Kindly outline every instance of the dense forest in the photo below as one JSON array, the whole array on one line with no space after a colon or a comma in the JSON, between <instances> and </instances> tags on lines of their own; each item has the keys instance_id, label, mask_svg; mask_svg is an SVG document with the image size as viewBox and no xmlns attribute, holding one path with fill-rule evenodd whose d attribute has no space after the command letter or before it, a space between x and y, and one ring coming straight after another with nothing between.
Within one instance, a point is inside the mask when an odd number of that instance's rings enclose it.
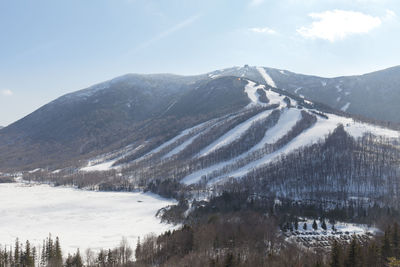
<instances>
[{"instance_id":1,"label":"dense forest","mask_svg":"<svg viewBox=\"0 0 400 267\"><path fill-rule=\"evenodd\" d=\"M50 266L55 267L64 266L71 267L94 266L136 266L140 267L155 266L208 266L212 267L257 266L301 266L360 267L364 266L373 267L383 266L394 267L400 265L400 230L397 223L387 225L383 234L366 242L364 242L355 236L346 242L333 241L331 250L311 250L286 242L278 232L276 217L263 215L256 212L232 212L221 214L211 214L201 218L199 222L183 226L177 230L165 232L159 236L149 235L138 241L134 249L123 238L118 246L112 249L95 251L87 249L83 252L77 251L73 254L63 255L61 242L57 237L54 241L51 236L44 240L42 245L35 247L28 240L23 244L17 239L14 246L6 246L0 249L0 267L22 266L32 267L37 266Z\"/></svg>"}]
</instances>

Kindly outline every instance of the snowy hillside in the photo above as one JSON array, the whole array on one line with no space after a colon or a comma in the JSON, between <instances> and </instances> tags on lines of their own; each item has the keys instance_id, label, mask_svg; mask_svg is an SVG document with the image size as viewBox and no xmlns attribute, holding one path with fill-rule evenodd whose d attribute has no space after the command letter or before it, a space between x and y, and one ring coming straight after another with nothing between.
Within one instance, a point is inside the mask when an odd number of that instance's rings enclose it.
<instances>
[{"instance_id":1,"label":"snowy hillside","mask_svg":"<svg viewBox=\"0 0 400 267\"><path fill-rule=\"evenodd\" d=\"M344 129L348 134L356 139L368 133L391 139L399 139L399 132L334 114L323 113L312 107L314 105L309 101L304 99L302 104L296 100L281 94L263 85L248 80L244 90L251 102L239 112L219 118L204 122L181 132L181 133L155 148L144 156L138 158L133 162L118 166L118 164L112 166L117 160L126 157L123 153L119 152L120 156L82 169L86 171L95 170L105 170L116 167L121 174L128 173L132 177L148 173L149 177L154 176L159 168L161 173L165 166L175 164L178 170L181 160L188 160L189 168L178 172L182 183L188 185L205 181L210 185L223 182L229 177L242 177L254 170L295 151L321 141L334 131L339 125L343 125ZM267 83L271 84L270 78L265 71L260 70ZM132 163L137 168L133 173L129 167ZM151 164L152 175L147 168L147 164ZM262 96L269 101L261 101Z\"/></svg>"}]
</instances>

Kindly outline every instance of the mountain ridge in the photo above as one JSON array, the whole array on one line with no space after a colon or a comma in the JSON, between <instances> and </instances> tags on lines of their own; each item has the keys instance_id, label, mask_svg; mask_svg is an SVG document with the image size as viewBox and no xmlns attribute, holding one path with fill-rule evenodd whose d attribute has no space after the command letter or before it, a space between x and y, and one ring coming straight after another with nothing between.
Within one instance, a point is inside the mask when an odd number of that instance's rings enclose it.
<instances>
[{"instance_id":1,"label":"mountain ridge","mask_svg":"<svg viewBox=\"0 0 400 267\"><path fill-rule=\"evenodd\" d=\"M332 107L324 97L332 98L332 90L322 90L321 96L312 95L316 88L325 87L334 88L334 93L348 93L347 82L340 91L336 83L330 84L331 79L344 79L342 78L325 78L296 74L283 70L261 67L253 67L245 65L244 67L233 67L199 75L187 76L168 74L126 74L72 93L64 95L52 101L18 121L4 128L0 133L0 168L7 166L33 166L45 153L49 159L41 162L45 165L77 159L83 159L137 142L156 145L175 135L186 128L222 115L238 111L251 102L245 92L248 81L253 81L257 84L263 84L281 94L286 94L289 98L306 103L311 99L318 110L345 116L355 104L351 103L345 108ZM387 70L364 75L381 77ZM311 89L299 88L299 84L308 84ZM396 73L400 67L392 67L388 71ZM297 84L289 83L293 79ZM151 149L146 145L146 149Z\"/></svg>"}]
</instances>

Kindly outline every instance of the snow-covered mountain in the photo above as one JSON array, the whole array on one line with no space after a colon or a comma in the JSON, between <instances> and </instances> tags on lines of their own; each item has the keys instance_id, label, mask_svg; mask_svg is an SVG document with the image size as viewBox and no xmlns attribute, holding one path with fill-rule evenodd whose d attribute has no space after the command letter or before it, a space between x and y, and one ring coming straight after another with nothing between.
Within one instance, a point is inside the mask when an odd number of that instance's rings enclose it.
<instances>
[{"instance_id":1,"label":"snow-covered mountain","mask_svg":"<svg viewBox=\"0 0 400 267\"><path fill-rule=\"evenodd\" d=\"M400 106L398 104L400 100L400 66L390 68L362 75L354 76L345 76L333 78L326 78L308 75L299 74L284 70L262 67L246 66L242 67L237 67L216 71L209 74L210 77L218 77L229 75L244 77L276 87L309 99L315 101L323 103L333 108L357 115L378 120L400 122L400 117L397 115L400 110Z\"/></svg>"},{"instance_id":2,"label":"snow-covered mountain","mask_svg":"<svg viewBox=\"0 0 400 267\"><path fill-rule=\"evenodd\" d=\"M164 161L172 157L178 159L192 157L210 161L210 157L214 157L226 159L225 153L231 154L229 160L240 161L247 161L248 154L265 154L262 149L267 145L274 148L274 154L267 157L279 156L303 145L307 145L319 140L334 129L340 122L348 132L358 136L367 131L388 133L392 137L398 133L369 124L358 122L342 111L351 111L359 99L348 100L345 96L356 95L354 89L337 85L336 80L295 74L286 71L260 67L245 66L225 69L197 76L182 76L167 74L144 75L130 74L60 97L20 120L3 129L0 133L0 169L27 169L78 166L85 162L89 162L85 170L108 169L113 165L128 166L149 158ZM346 102L341 106L327 105L311 100L316 99L323 103L328 102L324 94L337 98L338 93ZM227 165L210 166L208 170L196 170L200 176L210 171L217 173L218 169L231 167ZM389 108L398 109L398 105L371 105L371 110ZM190 173L184 178L185 184L200 178L195 173ZM333 93L327 89L318 91L316 84L320 84L324 88L336 87ZM244 146L236 143L250 140L248 145ZM294 149L285 148L290 143ZM365 75L377 77L382 74ZM348 77L349 80L362 78ZM260 157L260 162L267 160ZM103 167L95 167L99 163Z\"/></svg>"},{"instance_id":3,"label":"snow-covered mountain","mask_svg":"<svg viewBox=\"0 0 400 267\"><path fill-rule=\"evenodd\" d=\"M346 133L355 139L360 138L366 134L371 134L393 140L397 140L400 136L400 132L340 115L334 112L322 112L311 102L298 97L289 97L268 86L245 79L246 83L244 90L250 102L243 108L236 112L230 113L195 125L182 131L165 142L161 143L145 153L136 153L147 144L138 144L125 147L112 153L105 154L88 161L87 166L82 167L81 171L101 171L114 169L138 179L145 177L151 178L158 177L177 179L182 183L187 185L204 182L210 185L223 182L232 177L240 178L247 175L251 172L300 149L321 142L341 125ZM172 174L166 166L176 165Z\"/></svg>"}]
</instances>

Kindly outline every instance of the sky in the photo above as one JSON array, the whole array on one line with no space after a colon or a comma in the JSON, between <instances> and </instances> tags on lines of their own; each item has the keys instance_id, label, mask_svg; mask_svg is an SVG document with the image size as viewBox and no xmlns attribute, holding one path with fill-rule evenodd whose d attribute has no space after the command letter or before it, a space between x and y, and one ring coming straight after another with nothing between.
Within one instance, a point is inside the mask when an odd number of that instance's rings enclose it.
<instances>
[{"instance_id":1,"label":"sky","mask_svg":"<svg viewBox=\"0 0 400 267\"><path fill-rule=\"evenodd\" d=\"M188 75L204 73L219 69L247 64L285 69L299 73L330 77L345 75L361 74L393 66L400 65L400 1L394 0L167 0L0 0L0 125L5 126L25 116L41 106L60 96L127 73L171 73Z\"/></svg>"}]
</instances>

